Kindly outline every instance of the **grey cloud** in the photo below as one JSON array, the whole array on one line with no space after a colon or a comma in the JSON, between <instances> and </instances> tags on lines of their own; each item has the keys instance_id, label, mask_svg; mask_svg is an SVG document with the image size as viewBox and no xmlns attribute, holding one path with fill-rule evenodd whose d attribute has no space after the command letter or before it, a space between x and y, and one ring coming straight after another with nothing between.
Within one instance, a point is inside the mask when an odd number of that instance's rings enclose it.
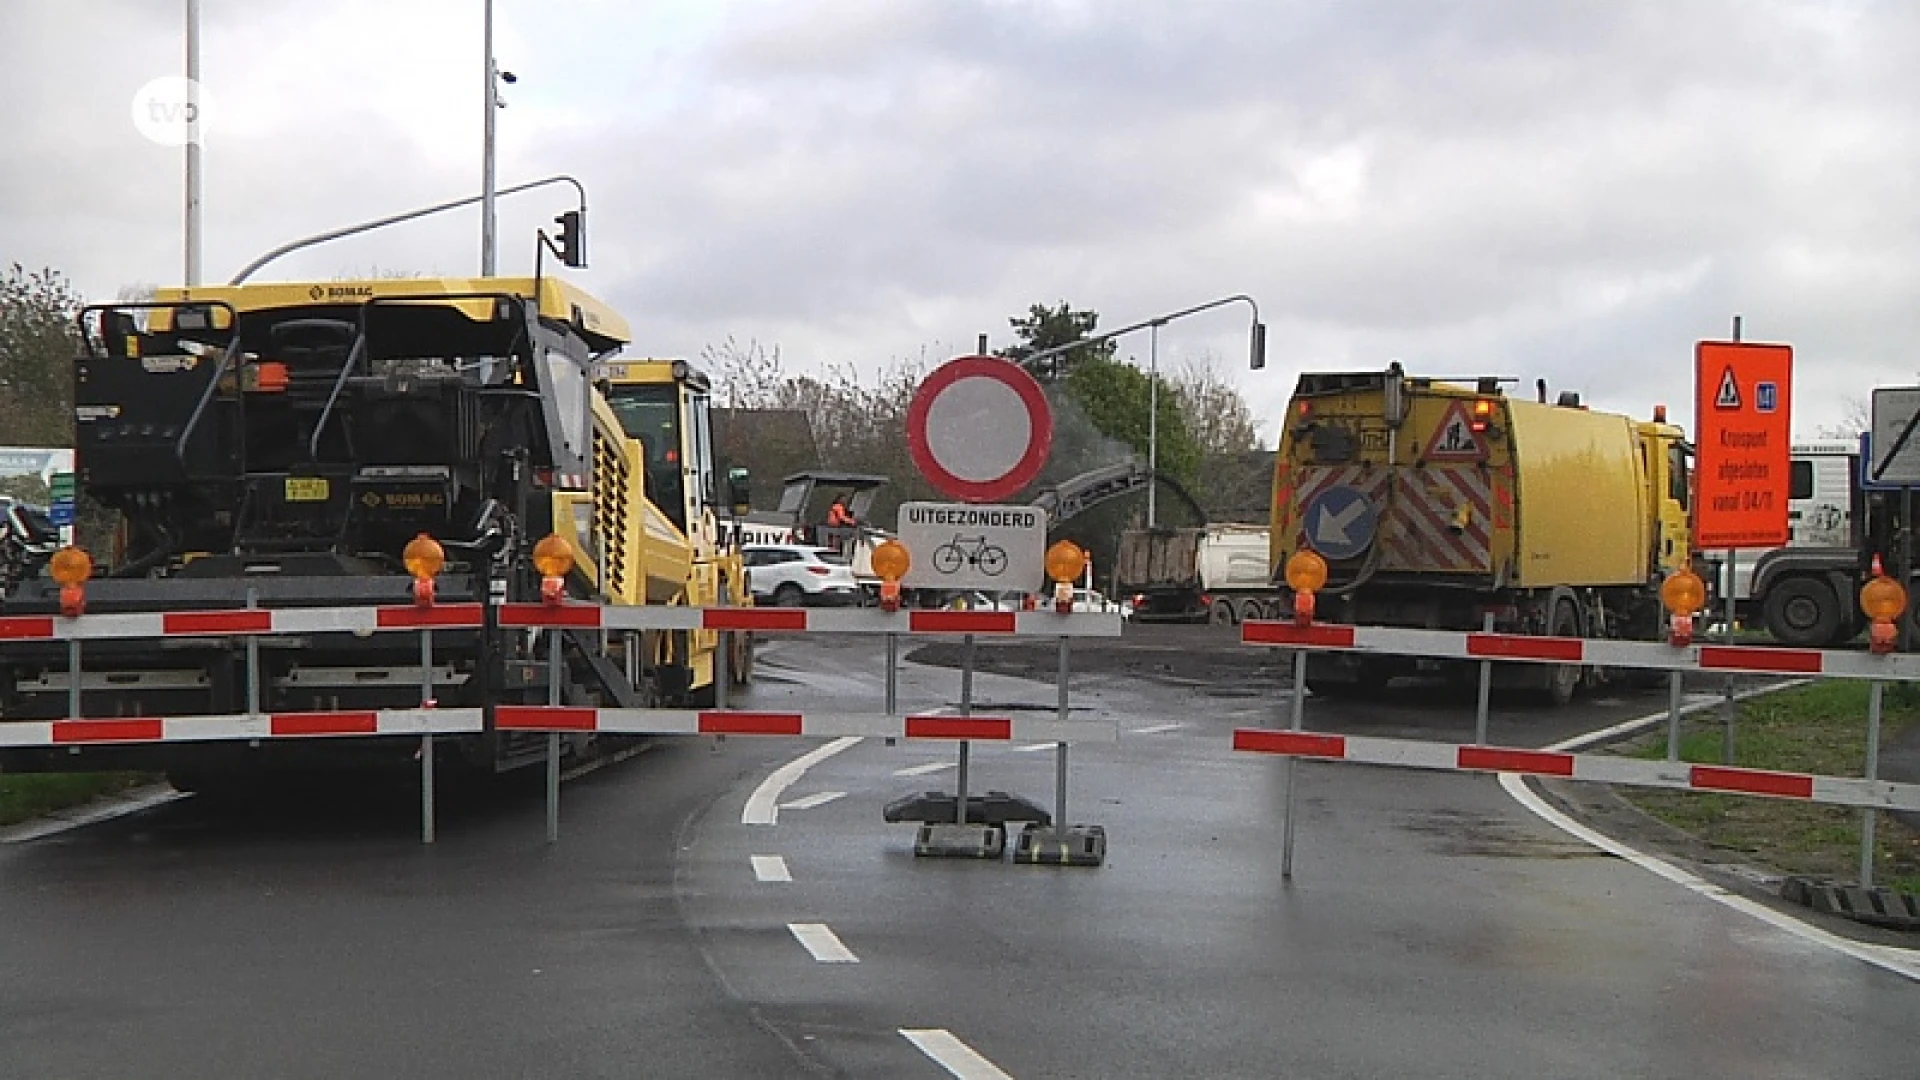
<instances>
[{"instance_id":1,"label":"grey cloud","mask_svg":"<svg viewBox=\"0 0 1920 1080\"><path fill-rule=\"evenodd\" d=\"M1641 413L1653 396L1679 408L1693 339L1722 332L1733 311L1802 348L1805 406L1830 411L1877 380L1910 378L1920 226L1910 179L1920 167L1918 7L1902 3L1617 2L1065 4L830 0L739 6L644 70L592 70L597 99L570 103L578 122L543 131L506 112L515 168L579 173L594 191L592 287L631 313L654 351L693 352L728 335L784 344L789 357L871 362L992 329L1032 302L1068 299L1124 322L1241 290L1257 295L1274 329L1275 370L1243 383L1272 409L1296 362L1379 366L1392 356L1451 370L1540 375ZM0 169L0 241L103 278L119 258L167 248L175 222L175 160L125 149L122 90L46 95L47 47L11 55L48 107L20 129L46 166ZM346 113L308 120L296 136L223 147L216 172L221 253L235 262L289 235L463 192L474 173L419 153L401 117ZM341 266L470 265L470 217L290 263L289 272L331 273ZM606 4L574 13L568 33L656 49L645 20ZM538 95L567 96L569 42L531 33L519 40ZM1170 326L1162 347L1241 355L1235 316ZM72 44L81 31L30 1L27 33ZM502 219L517 260L543 215L516 203ZM86 228L85 241L57 246L50 230ZM221 15L233 33L248 17L239 5ZM139 161L137 177L99 161Z\"/></svg>"}]
</instances>

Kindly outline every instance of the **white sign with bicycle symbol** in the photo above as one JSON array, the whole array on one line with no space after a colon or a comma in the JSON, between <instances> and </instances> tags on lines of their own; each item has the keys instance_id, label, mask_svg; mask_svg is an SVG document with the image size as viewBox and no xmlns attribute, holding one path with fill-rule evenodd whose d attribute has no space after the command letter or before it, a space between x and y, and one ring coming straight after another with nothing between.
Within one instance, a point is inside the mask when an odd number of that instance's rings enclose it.
<instances>
[{"instance_id":1,"label":"white sign with bicycle symbol","mask_svg":"<svg viewBox=\"0 0 1920 1080\"><path fill-rule=\"evenodd\" d=\"M1046 515L1030 506L913 502L900 506L897 533L913 559L902 585L913 589L976 590L993 593L1005 591L1033 592L1042 585L1046 539Z\"/></svg>"}]
</instances>

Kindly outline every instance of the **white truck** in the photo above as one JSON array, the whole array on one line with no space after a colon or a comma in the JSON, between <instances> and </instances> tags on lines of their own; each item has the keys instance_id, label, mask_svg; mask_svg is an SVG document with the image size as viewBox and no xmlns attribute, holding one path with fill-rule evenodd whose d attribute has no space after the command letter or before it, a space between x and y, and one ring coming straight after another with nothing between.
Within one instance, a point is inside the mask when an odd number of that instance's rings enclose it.
<instances>
[{"instance_id":1,"label":"white truck","mask_svg":"<svg viewBox=\"0 0 1920 1080\"><path fill-rule=\"evenodd\" d=\"M1791 548L1848 548L1854 544L1852 528L1856 511L1858 443L1838 440L1794 444L1791 449L1789 508L1790 542L1780 548L1739 550L1730 580L1724 551L1709 551L1704 553L1714 570L1715 596L1723 606L1730 589L1738 612L1746 612L1753 599L1753 580L1761 559L1775 551ZM1750 614L1757 618L1762 614L1756 610Z\"/></svg>"},{"instance_id":2,"label":"white truck","mask_svg":"<svg viewBox=\"0 0 1920 1080\"><path fill-rule=\"evenodd\" d=\"M1737 615L1781 644L1802 647L1836 646L1856 636L1865 627L1857 597L1877 558L1888 574L1900 575L1908 547L1903 523L1910 495L1897 489L1867 488L1862 477L1860 444L1853 442L1797 444L1793 449L1789 507L1792 544L1766 551L1740 551L1733 580ZM1919 605L1911 605L1904 619L1920 630ZM1728 577L1722 570L1716 581L1724 588ZM1724 604L1724 591L1716 598L1716 608ZM1908 578L1909 593L1920 582Z\"/></svg>"},{"instance_id":3,"label":"white truck","mask_svg":"<svg viewBox=\"0 0 1920 1080\"><path fill-rule=\"evenodd\" d=\"M1127 530L1121 538L1116 576L1116 593L1131 600L1133 619L1202 620L1230 626L1246 619L1274 617L1279 596L1269 572L1269 531L1266 525L1221 523L1199 528Z\"/></svg>"}]
</instances>

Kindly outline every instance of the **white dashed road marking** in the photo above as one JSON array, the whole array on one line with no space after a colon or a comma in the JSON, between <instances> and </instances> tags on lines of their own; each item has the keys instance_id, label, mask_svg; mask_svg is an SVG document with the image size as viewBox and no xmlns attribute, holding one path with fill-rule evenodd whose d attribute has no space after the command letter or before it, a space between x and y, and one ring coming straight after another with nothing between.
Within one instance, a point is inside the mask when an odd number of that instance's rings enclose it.
<instances>
[{"instance_id":1,"label":"white dashed road marking","mask_svg":"<svg viewBox=\"0 0 1920 1080\"><path fill-rule=\"evenodd\" d=\"M931 1059L959 1080L1012 1080L1011 1076L997 1067L946 1029L899 1029L900 1033Z\"/></svg>"},{"instance_id":2,"label":"white dashed road marking","mask_svg":"<svg viewBox=\"0 0 1920 1080\"><path fill-rule=\"evenodd\" d=\"M793 879L783 857L757 855L750 857L757 880L764 883L791 883Z\"/></svg>"},{"instance_id":3,"label":"white dashed road marking","mask_svg":"<svg viewBox=\"0 0 1920 1080\"><path fill-rule=\"evenodd\" d=\"M816 961L823 963L854 964L859 962L857 957L846 947L827 925L820 923L789 923L788 928L799 942L806 948Z\"/></svg>"},{"instance_id":4,"label":"white dashed road marking","mask_svg":"<svg viewBox=\"0 0 1920 1080\"><path fill-rule=\"evenodd\" d=\"M956 767L956 762L934 762L895 770L894 776L920 776Z\"/></svg>"}]
</instances>

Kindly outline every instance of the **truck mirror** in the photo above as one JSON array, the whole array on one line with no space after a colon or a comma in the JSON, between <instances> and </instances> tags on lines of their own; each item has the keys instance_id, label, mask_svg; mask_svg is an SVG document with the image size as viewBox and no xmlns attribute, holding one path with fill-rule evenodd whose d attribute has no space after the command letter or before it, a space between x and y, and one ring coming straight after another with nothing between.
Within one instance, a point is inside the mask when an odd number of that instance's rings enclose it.
<instances>
[{"instance_id":1,"label":"truck mirror","mask_svg":"<svg viewBox=\"0 0 1920 1080\"><path fill-rule=\"evenodd\" d=\"M728 501L735 516L745 516L751 508L749 471L742 466L728 469L727 480Z\"/></svg>"}]
</instances>

